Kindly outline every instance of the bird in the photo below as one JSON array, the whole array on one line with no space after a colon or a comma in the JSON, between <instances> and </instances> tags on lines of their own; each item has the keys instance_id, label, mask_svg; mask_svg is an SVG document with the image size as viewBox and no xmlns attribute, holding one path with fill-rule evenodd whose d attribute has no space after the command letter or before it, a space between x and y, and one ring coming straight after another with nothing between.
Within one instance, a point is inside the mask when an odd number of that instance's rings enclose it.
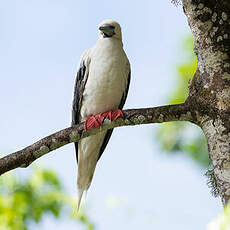
<instances>
[{"instance_id":1,"label":"bird","mask_svg":"<svg viewBox=\"0 0 230 230\"><path fill-rule=\"evenodd\" d=\"M82 54L74 86L74 91L72 107L72 121L71 125L74 126L84 121L84 127L86 131L94 128L99 128L105 119L113 121L123 116L122 109L125 103L129 89L131 73L130 63L123 48L121 28L118 22L110 19L101 22L98 27L98 31L99 37L94 46L88 49ZM95 135L87 137L75 143L75 149L78 166L77 184L78 196L78 204L77 209L79 210L82 196L85 191L87 192L92 180L97 163L104 151L112 134L113 129L103 131Z\"/></svg>"}]
</instances>

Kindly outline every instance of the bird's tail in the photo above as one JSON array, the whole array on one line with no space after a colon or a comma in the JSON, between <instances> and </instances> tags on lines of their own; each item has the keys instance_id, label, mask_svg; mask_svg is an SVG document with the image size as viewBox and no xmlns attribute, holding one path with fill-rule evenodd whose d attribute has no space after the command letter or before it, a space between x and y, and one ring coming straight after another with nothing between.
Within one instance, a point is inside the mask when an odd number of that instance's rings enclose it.
<instances>
[{"instance_id":1,"label":"bird's tail","mask_svg":"<svg viewBox=\"0 0 230 230\"><path fill-rule=\"evenodd\" d=\"M77 212L79 212L81 201L83 194L85 190L86 189L79 189L78 187L78 199L77 208Z\"/></svg>"}]
</instances>

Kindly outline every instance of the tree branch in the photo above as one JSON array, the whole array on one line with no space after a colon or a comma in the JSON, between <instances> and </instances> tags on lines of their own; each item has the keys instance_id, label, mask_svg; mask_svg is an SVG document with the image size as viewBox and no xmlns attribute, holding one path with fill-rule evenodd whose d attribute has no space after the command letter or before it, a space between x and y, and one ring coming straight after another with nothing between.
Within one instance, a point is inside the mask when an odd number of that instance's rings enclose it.
<instances>
[{"instance_id":1,"label":"tree branch","mask_svg":"<svg viewBox=\"0 0 230 230\"><path fill-rule=\"evenodd\" d=\"M84 130L84 123L71 127L64 129L44 138L33 144L23 149L8 155L0 159L0 175L6 172L19 167L27 167L34 161L40 157L60 147L70 143L79 141L81 139L91 135L94 135L102 131L121 126L139 125L142 124L159 123L171 121L194 121L190 107L189 103L182 103L184 104L170 105L151 108L135 109L127 110L123 111L123 118L120 118L112 122L106 119L100 128L101 129L93 129L88 131Z\"/></svg>"}]
</instances>

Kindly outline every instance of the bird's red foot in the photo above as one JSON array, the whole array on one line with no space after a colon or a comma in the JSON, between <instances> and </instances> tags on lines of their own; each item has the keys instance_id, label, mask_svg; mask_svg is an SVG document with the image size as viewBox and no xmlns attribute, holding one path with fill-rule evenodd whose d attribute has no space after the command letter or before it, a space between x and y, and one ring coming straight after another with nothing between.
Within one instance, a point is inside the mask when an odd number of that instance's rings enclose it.
<instances>
[{"instance_id":1,"label":"bird's red foot","mask_svg":"<svg viewBox=\"0 0 230 230\"><path fill-rule=\"evenodd\" d=\"M86 130L91 130L89 129L99 128L103 122L106 117L109 120L113 121L117 119L122 116L123 116L123 112L119 109L113 111L112 110L99 114L98 114L94 116L93 115L88 117L84 124L85 131Z\"/></svg>"},{"instance_id":2,"label":"bird's red foot","mask_svg":"<svg viewBox=\"0 0 230 230\"><path fill-rule=\"evenodd\" d=\"M101 125L104 119L105 118L100 115L102 114L96 114L98 115L94 116L93 115L88 117L84 124L85 131L86 130L91 130L89 129L99 128Z\"/></svg>"},{"instance_id":3,"label":"bird's red foot","mask_svg":"<svg viewBox=\"0 0 230 230\"><path fill-rule=\"evenodd\" d=\"M117 119L122 116L123 116L123 112L119 109L113 111L111 110L107 112L102 113L101 116L103 116L103 117L108 119L109 120L113 121Z\"/></svg>"},{"instance_id":4,"label":"bird's red foot","mask_svg":"<svg viewBox=\"0 0 230 230\"><path fill-rule=\"evenodd\" d=\"M123 112L119 109L118 109L116 110L115 110L112 112L111 121L113 121L117 119L118 119L118 118L123 116Z\"/></svg>"},{"instance_id":5,"label":"bird's red foot","mask_svg":"<svg viewBox=\"0 0 230 230\"><path fill-rule=\"evenodd\" d=\"M112 119L112 112L113 112L111 109L110 111L101 113L101 116L103 116L105 120L106 117L109 121L110 120Z\"/></svg>"}]
</instances>

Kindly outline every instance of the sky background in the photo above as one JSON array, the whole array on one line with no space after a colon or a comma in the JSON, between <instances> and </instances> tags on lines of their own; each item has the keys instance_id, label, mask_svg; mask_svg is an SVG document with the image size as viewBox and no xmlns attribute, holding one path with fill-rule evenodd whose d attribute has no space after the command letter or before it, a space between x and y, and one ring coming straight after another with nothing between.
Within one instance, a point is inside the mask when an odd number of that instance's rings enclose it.
<instances>
[{"instance_id":1,"label":"sky background","mask_svg":"<svg viewBox=\"0 0 230 230\"><path fill-rule=\"evenodd\" d=\"M185 59L182 47L182 40L189 35L189 28L181 7L175 7L169 0L159 1L129 1L119 0L115 1L39 0L9 0L0 2L0 100L1 107L0 120L0 153L5 154L18 150L56 131L69 126L74 77L81 54L87 48L93 46L97 39L97 26L103 19L113 19L118 21L122 27L124 48L130 60L132 71L132 76L129 94L125 108L151 107L165 104L171 91L176 85L176 66ZM97 167L93 181L88 193L86 203L87 213L95 224L98 230L130 229L134 230L141 229L204 230L206 226L221 210L220 200L212 197L206 183L203 170L189 159L181 155L169 156L162 153L155 137L158 125L144 125L146 126L127 127L116 129ZM55 170L62 180L69 195L76 195L77 168L73 144L70 144L39 159L36 164L41 167L49 167ZM85 229L80 225L68 219L57 220L47 215L39 227L33 227L34 230L39 229L47 230L51 229L62 230ZM18 169L14 172L20 176L28 169Z\"/></svg>"}]
</instances>

